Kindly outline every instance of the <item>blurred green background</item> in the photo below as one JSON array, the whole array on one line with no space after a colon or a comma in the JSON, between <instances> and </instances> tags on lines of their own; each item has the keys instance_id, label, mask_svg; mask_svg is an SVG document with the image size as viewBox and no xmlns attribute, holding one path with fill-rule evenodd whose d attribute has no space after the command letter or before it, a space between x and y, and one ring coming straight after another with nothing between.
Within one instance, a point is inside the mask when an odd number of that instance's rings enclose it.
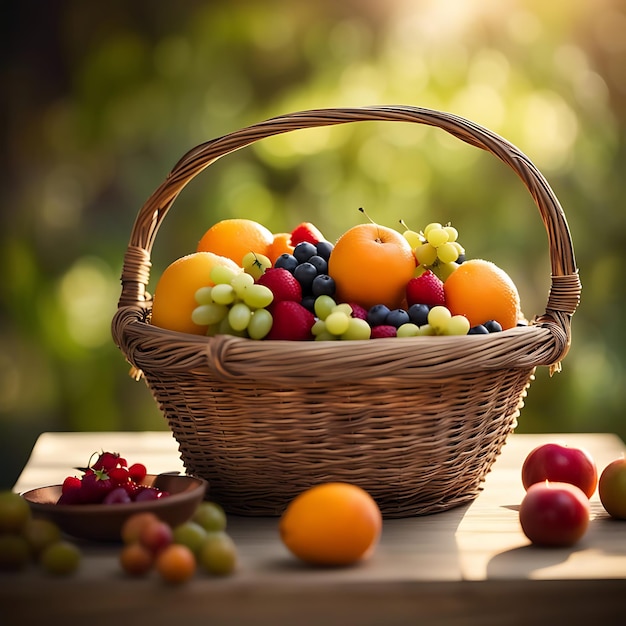
<instances>
[{"instance_id":1,"label":"blurred green background","mask_svg":"<svg viewBox=\"0 0 626 626\"><path fill-rule=\"evenodd\" d=\"M122 259L137 211L183 153L203 141L275 115L302 109L399 103L441 109L465 116L499 133L520 147L548 178L568 216L583 286L582 302L573 322L573 346L558 376L539 370L520 420L519 432L615 432L626 438L623 383L625 366L624 281L626 166L626 2L615 0L319 0L315 2L223 0L168 2L110 0L106 3L28 0L2 4L2 158L0 256L3 269L0 291L0 484L12 486L40 432L55 430L158 430L166 427L145 385L129 379L127 365L110 338L110 322L116 307ZM289 230L301 221L312 221L332 240L363 217L356 210L362 205L377 222L396 227L400 218L417 230L431 221L452 221L469 256L490 258L507 270L518 284L527 317L544 311L549 280L547 240L536 207L515 175L494 158L436 130L415 125L383 123L299 132L268 140L223 159L191 183L165 221L153 253L153 282L168 263L192 250L206 228L219 219L234 216L254 218L275 231Z\"/></svg>"}]
</instances>

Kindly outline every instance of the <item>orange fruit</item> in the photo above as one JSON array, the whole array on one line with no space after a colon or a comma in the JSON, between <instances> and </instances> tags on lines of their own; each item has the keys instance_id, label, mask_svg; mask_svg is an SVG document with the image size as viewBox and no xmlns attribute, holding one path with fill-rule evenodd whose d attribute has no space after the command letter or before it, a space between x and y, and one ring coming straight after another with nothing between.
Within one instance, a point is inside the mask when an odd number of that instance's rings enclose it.
<instances>
[{"instance_id":1,"label":"orange fruit","mask_svg":"<svg viewBox=\"0 0 626 626\"><path fill-rule=\"evenodd\" d=\"M390 228L371 223L364 223L351 228L340 237L335 245L329 260L329 274L335 279L337 302L355 302L367 309L376 304L385 304L391 309L399 308L404 300L406 285L413 276L416 265L415 257L407 240L398 232Z\"/></svg>"},{"instance_id":2,"label":"orange fruit","mask_svg":"<svg viewBox=\"0 0 626 626\"><path fill-rule=\"evenodd\" d=\"M158 280L153 297L151 324L165 329L194 334L205 334L208 327L196 325L191 318L192 312L198 305L195 299L195 293L200 287L213 285L210 276L211 269L215 266L220 265L230 267L236 271L243 271L241 267L230 259L210 252L196 252L180 258L169 265Z\"/></svg>"},{"instance_id":3,"label":"orange fruit","mask_svg":"<svg viewBox=\"0 0 626 626\"><path fill-rule=\"evenodd\" d=\"M282 232L273 234L273 242L269 247L266 255L269 258L273 265L278 257L285 253L292 254L295 247L291 243L291 233Z\"/></svg>"},{"instance_id":4,"label":"orange fruit","mask_svg":"<svg viewBox=\"0 0 626 626\"><path fill-rule=\"evenodd\" d=\"M348 565L369 557L377 545L382 529L382 515L378 506L371 496L362 488L348 483L338 482L330 482L317 485L301 493L289 503L279 522L280 536L285 546L297 557L311 564L337 566Z\"/></svg>"},{"instance_id":5,"label":"orange fruit","mask_svg":"<svg viewBox=\"0 0 626 626\"><path fill-rule=\"evenodd\" d=\"M504 330L515 327L521 316L519 293L513 281L506 272L490 261L479 259L471 259L463 263L451 273L444 283L444 290L446 305L453 315L463 315L469 319L471 326L482 324L492 319L498 321Z\"/></svg>"},{"instance_id":6,"label":"orange fruit","mask_svg":"<svg viewBox=\"0 0 626 626\"><path fill-rule=\"evenodd\" d=\"M197 252L206 251L229 258L241 266L243 257L250 252L254 252L268 256L268 251L274 240L272 232L263 225L252 220L241 218L221 220L209 228L204 234L197 245Z\"/></svg>"}]
</instances>

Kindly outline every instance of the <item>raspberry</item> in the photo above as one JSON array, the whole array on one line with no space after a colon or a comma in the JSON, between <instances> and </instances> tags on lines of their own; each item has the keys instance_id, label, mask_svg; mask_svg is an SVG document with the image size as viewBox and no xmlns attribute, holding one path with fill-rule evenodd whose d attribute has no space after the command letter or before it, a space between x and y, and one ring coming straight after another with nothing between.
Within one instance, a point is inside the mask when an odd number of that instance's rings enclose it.
<instances>
[{"instance_id":1,"label":"raspberry","mask_svg":"<svg viewBox=\"0 0 626 626\"><path fill-rule=\"evenodd\" d=\"M379 325L373 327L371 333L371 339L397 337L397 330L394 326L388 325Z\"/></svg>"},{"instance_id":2,"label":"raspberry","mask_svg":"<svg viewBox=\"0 0 626 626\"><path fill-rule=\"evenodd\" d=\"M445 306L445 299L443 283L431 270L427 270L417 278L413 278L407 283L406 290L407 303L409 307L415 304L424 304L430 307L437 306Z\"/></svg>"},{"instance_id":3,"label":"raspberry","mask_svg":"<svg viewBox=\"0 0 626 626\"><path fill-rule=\"evenodd\" d=\"M298 302L288 301L282 301L274 304L272 309L273 323L270 331L266 338L272 340L292 340L301 341L314 339L311 330L315 321L314 315Z\"/></svg>"},{"instance_id":4,"label":"raspberry","mask_svg":"<svg viewBox=\"0 0 626 626\"><path fill-rule=\"evenodd\" d=\"M257 283L265 286L271 290L274 296L273 305L275 305L279 302L284 301L289 301L300 302L302 298L302 290L299 282L289 271L283 268L268 268L264 273L257 281Z\"/></svg>"},{"instance_id":5,"label":"raspberry","mask_svg":"<svg viewBox=\"0 0 626 626\"><path fill-rule=\"evenodd\" d=\"M352 309L351 317L360 319L367 320L367 315L368 311L364 307L354 302L350 302L349 304Z\"/></svg>"}]
</instances>

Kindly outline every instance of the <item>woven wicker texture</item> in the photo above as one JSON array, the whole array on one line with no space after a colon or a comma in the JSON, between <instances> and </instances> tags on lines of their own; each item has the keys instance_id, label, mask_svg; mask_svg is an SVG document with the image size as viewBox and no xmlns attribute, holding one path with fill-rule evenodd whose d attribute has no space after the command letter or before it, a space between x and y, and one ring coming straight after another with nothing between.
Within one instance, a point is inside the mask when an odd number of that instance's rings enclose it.
<instances>
[{"instance_id":1,"label":"woven wicker texture","mask_svg":"<svg viewBox=\"0 0 626 626\"><path fill-rule=\"evenodd\" d=\"M113 337L138 378L143 375L177 442L187 472L209 480L208 496L221 503L230 514L279 516L289 501L302 490L319 482L338 480L358 484L370 492L387 518L436 513L470 501L478 494L485 477L516 424L525 394L537 365L557 370L570 345L571 318L578 305L581 288L565 214L548 183L527 157L507 141L471 121L439 111L406 106L381 106L364 108L309 110L276 117L199 145L184 156L140 210L133 227L122 270L122 291L112 326ZM396 340L337 342L256 341L229 336L205 337L169 331L149 325L150 297L147 291L152 246L163 219L185 185L217 159L263 138L300 129L362 121L407 122L435 126L471 145L490 152L515 171L534 200L548 235L551 269L551 286L545 311L534 318L531 325L485 336L403 338Z\"/></svg>"}]
</instances>

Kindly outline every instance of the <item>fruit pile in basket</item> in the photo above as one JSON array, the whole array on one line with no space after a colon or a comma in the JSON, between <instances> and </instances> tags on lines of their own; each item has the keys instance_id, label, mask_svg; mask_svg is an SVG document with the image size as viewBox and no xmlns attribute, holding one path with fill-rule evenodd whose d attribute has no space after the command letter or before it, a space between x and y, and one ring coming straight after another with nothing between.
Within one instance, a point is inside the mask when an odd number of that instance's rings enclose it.
<instances>
[{"instance_id":1,"label":"fruit pile in basket","mask_svg":"<svg viewBox=\"0 0 626 626\"><path fill-rule=\"evenodd\" d=\"M507 273L490 261L467 258L456 229L449 224L429 223L421 232L404 227L403 232L370 221L351 227L332 244L312 223L301 223L292 232L274 234L263 225L248 219L224 219L209 228L202 237L195 252L178 259L166 268L156 285L151 316L151 324L170 330L205 335L229 334L259 340L351 340L418 336L484 334L503 331L524 323L517 287Z\"/></svg>"}]
</instances>

